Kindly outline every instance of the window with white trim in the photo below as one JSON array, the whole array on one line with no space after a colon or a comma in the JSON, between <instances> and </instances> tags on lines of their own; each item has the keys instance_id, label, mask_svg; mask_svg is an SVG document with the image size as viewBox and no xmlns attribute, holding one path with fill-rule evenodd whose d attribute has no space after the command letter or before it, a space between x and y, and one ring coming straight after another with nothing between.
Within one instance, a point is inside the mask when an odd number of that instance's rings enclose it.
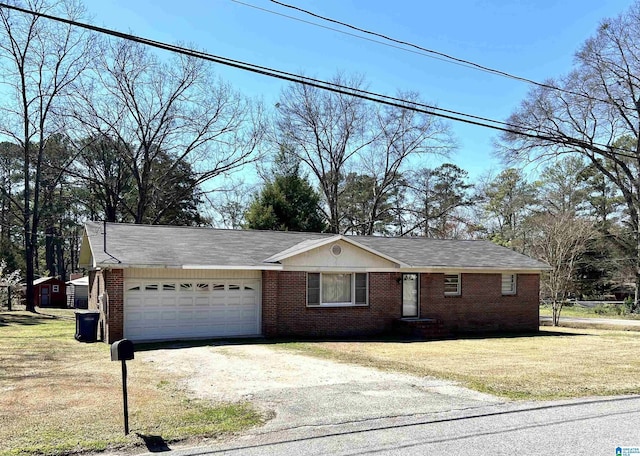
<instances>
[{"instance_id":1,"label":"window with white trim","mask_svg":"<svg viewBox=\"0 0 640 456\"><path fill-rule=\"evenodd\" d=\"M502 295L515 295L516 291L517 275L515 274L502 274L502 283L501 287L502 291Z\"/></svg>"},{"instance_id":2,"label":"window with white trim","mask_svg":"<svg viewBox=\"0 0 640 456\"><path fill-rule=\"evenodd\" d=\"M58 293L59 291L59 285L53 285L52 288L52 292L54 293Z\"/></svg>"},{"instance_id":3,"label":"window with white trim","mask_svg":"<svg viewBox=\"0 0 640 456\"><path fill-rule=\"evenodd\" d=\"M364 306L368 305L368 273L307 273L307 306Z\"/></svg>"},{"instance_id":4,"label":"window with white trim","mask_svg":"<svg viewBox=\"0 0 640 456\"><path fill-rule=\"evenodd\" d=\"M460 274L444 274L444 294L447 296L457 296L461 294L461 278Z\"/></svg>"}]
</instances>

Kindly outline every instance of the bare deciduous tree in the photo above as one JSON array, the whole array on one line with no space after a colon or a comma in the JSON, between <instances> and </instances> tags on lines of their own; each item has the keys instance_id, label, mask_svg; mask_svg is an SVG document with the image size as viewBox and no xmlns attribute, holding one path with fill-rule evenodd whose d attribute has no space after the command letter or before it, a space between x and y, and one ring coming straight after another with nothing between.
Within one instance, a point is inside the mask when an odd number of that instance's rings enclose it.
<instances>
[{"instance_id":1,"label":"bare deciduous tree","mask_svg":"<svg viewBox=\"0 0 640 456\"><path fill-rule=\"evenodd\" d=\"M16 207L20 207L24 238L27 310L34 311L33 281L34 277L34 252L37 244L40 213L40 183L44 150L50 137L58 131L58 110L63 100L69 95L73 84L86 69L89 61L88 57L93 45L92 35L81 29L65 24L50 21L35 15L25 14L0 7L0 69L2 89L0 100L0 133L11 139L22 149L23 167L23 201L12 201ZM83 16L84 10L80 2L73 0L23 0L15 3L33 11L44 12L77 20Z\"/></svg>"},{"instance_id":2,"label":"bare deciduous tree","mask_svg":"<svg viewBox=\"0 0 640 456\"><path fill-rule=\"evenodd\" d=\"M569 75L556 80L550 80L546 86L533 89L517 111L509 117L508 122L517 127L518 132L505 135L511 158L539 160L565 153L580 153L601 173L617 186L624 198L629 215L630 224L635 236L636 278L636 308L638 299L637 291L640 286L640 226L638 222L640 211L640 3L636 1L627 12L616 18L603 21L594 37L588 39L576 55L576 67ZM555 90L549 86L559 87L563 90Z\"/></svg>"},{"instance_id":3,"label":"bare deciduous tree","mask_svg":"<svg viewBox=\"0 0 640 456\"><path fill-rule=\"evenodd\" d=\"M82 102L75 104L74 117L80 126L79 130L86 136L117 144L118 153L132 177L136 193L135 200L126 200L117 194L118 202L136 223L157 223L164 215L163 209L153 205L160 190L157 183L168 179L185 163L190 166L194 174L189 187L181 190L193 192L197 187L219 175L234 171L256 159L255 150L261 139L262 125L260 109L220 80L216 80L208 63L192 57L176 56L167 61L161 60L140 44L119 40L105 41L92 80L82 80L83 87L77 94L83 97ZM81 168L78 172L86 180L98 185L110 186L106 180L107 170L95 170L82 174ZM164 194L166 208L184 199L185 194ZM84 166L102 166L101 162L85 160ZM164 163L164 168L158 170L158 163Z\"/></svg>"},{"instance_id":4,"label":"bare deciduous tree","mask_svg":"<svg viewBox=\"0 0 640 456\"><path fill-rule=\"evenodd\" d=\"M410 109L385 106L375 106L354 96L324 91L306 85L292 85L284 90L277 105L278 113L277 125L280 143L290 144L300 160L307 165L318 182L326 203L326 215L330 231L338 233L346 229L372 235L378 222L389 216L384 203L392 194L405 165L414 157L427 153L438 153L445 154L453 148L453 142L446 125L432 116L415 112ZM344 227L341 197L346 177L350 174L368 176L359 183L367 182L369 188L363 189L368 199L365 205L368 213L360 220L351 220ZM348 78L339 75L333 78L332 83L356 89L362 89L365 83L361 77ZM416 93L400 93L399 97L408 100L407 106L419 100Z\"/></svg>"},{"instance_id":5,"label":"bare deciduous tree","mask_svg":"<svg viewBox=\"0 0 640 456\"><path fill-rule=\"evenodd\" d=\"M549 264L552 269L545 274L541 283L543 291L551 298L553 317L553 325L558 326L561 311L573 283L578 261L587 248L588 242L597 234L591 222L577 217L569 212L554 214L550 213L538 214L529 221L529 225L533 232L532 247L532 252L535 257Z\"/></svg>"},{"instance_id":6,"label":"bare deciduous tree","mask_svg":"<svg viewBox=\"0 0 640 456\"><path fill-rule=\"evenodd\" d=\"M281 144L290 144L300 160L307 165L318 181L327 205L327 216L330 232L339 233L341 224L340 205L341 183L346 171L346 167L349 160L374 140L366 130L369 113L369 108L364 101L352 96L330 92L302 84L294 84L287 87L282 93L277 107L278 113L277 126ZM359 89L363 88L364 82L362 77L347 78L339 75L332 79L332 83Z\"/></svg>"},{"instance_id":7,"label":"bare deciduous tree","mask_svg":"<svg viewBox=\"0 0 640 456\"><path fill-rule=\"evenodd\" d=\"M371 235L377 222L390 215L390 211L384 204L393 194L407 165L412 161L416 163L427 154L446 156L455 146L447 124L436 117L397 107L381 106L375 110L370 128L375 139L370 146L361 151L359 167L370 177L373 183L370 190L370 212L364 226L364 234ZM411 102L420 102L418 94L411 92L399 92L396 97Z\"/></svg>"}]
</instances>

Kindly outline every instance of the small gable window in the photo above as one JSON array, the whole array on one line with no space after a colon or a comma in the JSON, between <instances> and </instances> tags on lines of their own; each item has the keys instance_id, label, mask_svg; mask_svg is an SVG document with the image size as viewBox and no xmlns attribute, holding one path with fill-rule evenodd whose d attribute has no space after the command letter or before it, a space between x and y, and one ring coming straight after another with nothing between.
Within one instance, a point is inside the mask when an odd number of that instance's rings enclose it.
<instances>
[{"instance_id":1,"label":"small gable window","mask_svg":"<svg viewBox=\"0 0 640 456\"><path fill-rule=\"evenodd\" d=\"M444 279L444 294L447 296L457 296L461 294L461 281L460 274L445 274Z\"/></svg>"},{"instance_id":2,"label":"small gable window","mask_svg":"<svg viewBox=\"0 0 640 456\"><path fill-rule=\"evenodd\" d=\"M517 275L515 274L502 274L502 283L501 287L503 295L515 295L516 291Z\"/></svg>"},{"instance_id":3,"label":"small gable window","mask_svg":"<svg viewBox=\"0 0 640 456\"><path fill-rule=\"evenodd\" d=\"M326 306L330 307L349 306L364 306L368 305L368 275L365 273L307 273L307 306Z\"/></svg>"}]
</instances>

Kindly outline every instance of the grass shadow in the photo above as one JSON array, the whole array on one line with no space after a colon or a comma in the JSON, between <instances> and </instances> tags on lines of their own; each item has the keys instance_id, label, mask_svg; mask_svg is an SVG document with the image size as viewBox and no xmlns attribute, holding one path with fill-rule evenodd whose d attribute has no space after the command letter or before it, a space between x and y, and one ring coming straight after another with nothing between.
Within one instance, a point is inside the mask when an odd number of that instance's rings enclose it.
<instances>
[{"instance_id":1,"label":"grass shadow","mask_svg":"<svg viewBox=\"0 0 640 456\"><path fill-rule=\"evenodd\" d=\"M27 311L23 309L4 310L0 311L0 326L17 325L36 325L48 322L52 320L65 320L70 321L75 319L74 309L65 308L65 309L44 308L36 307L36 310L32 312Z\"/></svg>"},{"instance_id":2,"label":"grass shadow","mask_svg":"<svg viewBox=\"0 0 640 456\"><path fill-rule=\"evenodd\" d=\"M17 325L36 325L45 323L50 320L59 319L57 316L37 313L30 313L28 314L23 311L16 312L10 311L12 312L4 312L0 313L0 326Z\"/></svg>"},{"instance_id":3,"label":"grass shadow","mask_svg":"<svg viewBox=\"0 0 640 456\"><path fill-rule=\"evenodd\" d=\"M141 439L142 439L148 451L153 453L158 452L166 452L171 450L167 443L161 436L155 435L148 435L137 433L135 434Z\"/></svg>"}]
</instances>

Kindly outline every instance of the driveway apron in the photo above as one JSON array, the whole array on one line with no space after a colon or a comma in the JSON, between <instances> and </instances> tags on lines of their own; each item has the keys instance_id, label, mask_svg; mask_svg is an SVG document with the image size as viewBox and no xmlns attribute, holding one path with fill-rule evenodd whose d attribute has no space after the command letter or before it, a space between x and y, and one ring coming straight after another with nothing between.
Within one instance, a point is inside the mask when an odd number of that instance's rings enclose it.
<instances>
[{"instance_id":1,"label":"driveway apron","mask_svg":"<svg viewBox=\"0 0 640 456\"><path fill-rule=\"evenodd\" d=\"M262 428L264 432L306 426L330 425L383 418L438 413L474 408L503 402L503 399L469 390L453 383L432 378L382 371L376 369L298 354L261 344L221 345L166 349L141 352L138 358L146 362L157 363L158 368L182 375L182 386L194 397L216 401L249 401L273 418Z\"/></svg>"}]
</instances>

